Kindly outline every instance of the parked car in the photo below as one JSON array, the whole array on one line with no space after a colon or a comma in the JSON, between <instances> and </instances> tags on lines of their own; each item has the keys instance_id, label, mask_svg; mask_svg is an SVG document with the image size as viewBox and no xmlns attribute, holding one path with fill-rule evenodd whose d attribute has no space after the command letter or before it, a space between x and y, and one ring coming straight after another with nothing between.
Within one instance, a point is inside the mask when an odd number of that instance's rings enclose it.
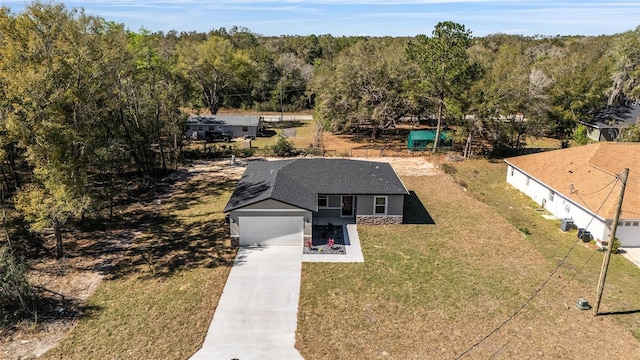
<instances>
[{"instance_id":1,"label":"parked car","mask_svg":"<svg viewBox=\"0 0 640 360\"><path fill-rule=\"evenodd\" d=\"M206 131L205 134L205 140L208 142L223 141L229 143L233 135L229 132L215 131Z\"/></svg>"}]
</instances>

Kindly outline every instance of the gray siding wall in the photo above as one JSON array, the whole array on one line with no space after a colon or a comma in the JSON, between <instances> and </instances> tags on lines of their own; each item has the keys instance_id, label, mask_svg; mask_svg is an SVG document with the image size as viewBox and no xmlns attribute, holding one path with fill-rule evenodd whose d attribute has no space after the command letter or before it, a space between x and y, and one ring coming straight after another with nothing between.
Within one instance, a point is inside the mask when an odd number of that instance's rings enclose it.
<instances>
[{"instance_id":1,"label":"gray siding wall","mask_svg":"<svg viewBox=\"0 0 640 360\"><path fill-rule=\"evenodd\" d=\"M341 196L339 195L331 195L329 196L328 197L328 206L331 207L341 208Z\"/></svg>"},{"instance_id":2,"label":"gray siding wall","mask_svg":"<svg viewBox=\"0 0 640 360\"><path fill-rule=\"evenodd\" d=\"M366 195L362 195L357 197L357 205L356 214L361 215L372 215L373 213L373 196Z\"/></svg>"},{"instance_id":3,"label":"gray siding wall","mask_svg":"<svg viewBox=\"0 0 640 360\"><path fill-rule=\"evenodd\" d=\"M340 209L319 209L318 212L318 216L321 217L340 217L341 213Z\"/></svg>"},{"instance_id":4,"label":"gray siding wall","mask_svg":"<svg viewBox=\"0 0 640 360\"><path fill-rule=\"evenodd\" d=\"M388 196L388 215L403 215L404 197L404 195L392 195Z\"/></svg>"},{"instance_id":5,"label":"gray siding wall","mask_svg":"<svg viewBox=\"0 0 640 360\"><path fill-rule=\"evenodd\" d=\"M361 195L357 197L357 215L373 215L374 207L374 195ZM387 215L403 215L403 211L404 195L387 195Z\"/></svg>"}]
</instances>

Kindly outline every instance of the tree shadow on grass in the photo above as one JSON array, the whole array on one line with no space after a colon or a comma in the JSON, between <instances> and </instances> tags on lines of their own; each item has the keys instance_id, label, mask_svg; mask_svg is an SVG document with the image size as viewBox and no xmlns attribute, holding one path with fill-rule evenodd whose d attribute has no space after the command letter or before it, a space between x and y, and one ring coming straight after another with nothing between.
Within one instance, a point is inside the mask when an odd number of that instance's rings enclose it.
<instances>
[{"instance_id":1,"label":"tree shadow on grass","mask_svg":"<svg viewBox=\"0 0 640 360\"><path fill-rule=\"evenodd\" d=\"M224 221L224 215L212 201L227 200L220 197L229 196L235 185L235 181L222 176L203 176L199 171L200 177L193 180L193 174L185 173L175 177L169 176L153 189L153 194L140 199L139 203L132 204L128 210L115 219L105 228L83 233L83 241L76 241L75 248L69 248L68 256L94 258L96 262L91 262L92 270L107 276L106 279L117 279L132 275L140 275L144 277L167 277L177 272L200 267L232 266L236 250L230 247L228 229ZM197 207L196 211L189 213L190 207Z\"/></svg>"},{"instance_id":2,"label":"tree shadow on grass","mask_svg":"<svg viewBox=\"0 0 640 360\"><path fill-rule=\"evenodd\" d=\"M435 222L425 207L422 202L414 191L410 191L409 195L405 195L404 201L403 214L403 224L422 224L435 225Z\"/></svg>"},{"instance_id":3,"label":"tree shadow on grass","mask_svg":"<svg viewBox=\"0 0 640 360\"><path fill-rule=\"evenodd\" d=\"M33 331L33 325L43 328L47 328L54 323L59 323L62 319L71 323L82 317L91 316L102 310L101 306L87 304L74 298L59 293L40 286L33 286L33 294L28 298L24 298L29 310L25 311L21 311L11 308L4 309L9 315L2 318L0 324L0 335L4 337L9 337L16 333L21 331L21 327L27 325L31 327L29 331Z\"/></svg>"},{"instance_id":4,"label":"tree shadow on grass","mask_svg":"<svg viewBox=\"0 0 640 360\"><path fill-rule=\"evenodd\" d=\"M228 229L219 205L231 193L236 181L223 176L207 176L201 172L194 180L194 174L181 172L172 174L146 188L146 192L132 195L124 208L119 208L112 220L87 218L75 225L78 230L64 233L65 258L56 261L52 258L51 241L45 243L45 254L40 265L30 270L40 279L53 279L66 276L78 276L78 283L68 288L64 286L49 286L47 281L41 282L42 286L35 286L38 318L37 322L45 324L96 316L102 309L88 304L78 291L91 273L103 276L106 281L134 276L142 279L167 278L179 272L197 268L229 267L233 265L237 249L230 247ZM26 313L1 325L0 332L23 331L15 327L22 321L33 317L32 313ZM189 206L198 206L196 210L190 213Z\"/></svg>"},{"instance_id":5,"label":"tree shadow on grass","mask_svg":"<svg viewBox=\"0 0 640 360\"><path fill-rule=\"evenodd\" d=\"M126 255L110 273L110 278L115 279L135 273L141 273L147 277L168 277L179 271L202 267L211 268L233 265L236 249L230 247L228 232L222 212L216 219L208 220L216 212L212 209L206 214L201 213L176 215L176 211L181 211L193 206L208 207L207 199L216 198L230 193L235 182L224 178L211 177L210 179L184 182L176 192L162 204L158 203L153 211L147 211L142 227L138 226L140 233L134 244L129 247ZM191 219L195 217L202 218L192 222Z\"/></svg>"}]
</instances>

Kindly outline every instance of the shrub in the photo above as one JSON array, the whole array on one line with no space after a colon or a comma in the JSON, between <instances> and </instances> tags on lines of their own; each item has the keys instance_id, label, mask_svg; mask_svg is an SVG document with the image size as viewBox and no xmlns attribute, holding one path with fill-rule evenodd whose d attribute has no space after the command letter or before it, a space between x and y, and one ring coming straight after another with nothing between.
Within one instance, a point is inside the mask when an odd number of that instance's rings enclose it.
<instances>
[{"instance_id":1,"label":"shrub","mask_svg":"<svg viewBox=\"0 0 640 360\"><path fill-rule=\"evenodd\" d=\"M583 145L587 144L591 141L590 140L587 134L587 128L584 124L579 124L574 131L573 138L574 142L579 145Z\"/></svg>"},{"instance_id":2,"label":"shrub","mask_svg":"<svg viewBox=\"0 0 640 360\"><path fill-rule=\"evenodd\" d=\"M24 264L20 263L6 246L0 247L0 309L2 309L0 320L0 324L4 327L18 320L31 316L36 316L37 312L36 307L36 297L34 292L26 277Z\"/></svg>"},{"instance_id":3,"label":"shrub","mask_svg":"<svg viewBox=\"0 0 640 360\"><path fill-rule=\"evenodd\" d=\"M295 155L294 152L294 148L292 142L288 141L285 136L280 136L277 142L277 143L272 146L272 149L275 155L281 157L285 157Z\"/></svg>"},{"instance_id":4,"label":"shrub","mask_svg":"<svg viewBox=\"0 0 640 360\"><path fill-rule=\"evenodd\" d=\"M323 153L322 149L311 146L303 150L305 155L318 156L322 156L323 154Z\"/></svg>"},{"instance_id":5,"label":"shrub","mask_svg":"<svg viewBox=\"0 0 640 360\"><path fill-rule=\"evenodd\" d=\"M619 249L621 245L620 241L616 238L614 238L614 240L612 248L612 253L616 254L617 253L619 252Z\"/></svg>"},{"instance_id":6,"label":"shrub","mask_svg":"<svg viewBox=\"0 0 640 360\"><path fill-rule=\"evenodd\" d=\"M254 148L241 148L243 149L239 149L235 152L237 152L237 156L246 157L252 157L255 153L256 149Z\"/></svg>"},{"instance_id":7,"label":"shrub","mask_svg":"<svg viewBox=\"0 0 640 360\"><path fill-rule=\"evenodd\" d=\"M443 171L447 174L452 175L457 173L457 169L455 169L455 167L447 163L445 163L442 165Z\"/></svg>"}]
</instances>

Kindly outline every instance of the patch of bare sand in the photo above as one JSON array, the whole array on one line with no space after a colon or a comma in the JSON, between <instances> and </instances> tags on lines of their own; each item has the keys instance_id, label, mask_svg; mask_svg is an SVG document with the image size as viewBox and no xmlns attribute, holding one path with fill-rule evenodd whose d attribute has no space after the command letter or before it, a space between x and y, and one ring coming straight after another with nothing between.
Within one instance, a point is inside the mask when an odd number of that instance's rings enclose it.
<instances>
[{"instance_id":1,"label":"patch of bare sand","mask_svg":"<svg viewBox=\"0 0 640 360\"><path fill-rule=\"evenodd\" d=\"M353 158L359 160L372 161L389 163L397 174L400 176L431 176L441 174L442 172L439 165L433 163L425 157L421 156L422 157L379 157Z\"/></svg>"}]
</instances>

